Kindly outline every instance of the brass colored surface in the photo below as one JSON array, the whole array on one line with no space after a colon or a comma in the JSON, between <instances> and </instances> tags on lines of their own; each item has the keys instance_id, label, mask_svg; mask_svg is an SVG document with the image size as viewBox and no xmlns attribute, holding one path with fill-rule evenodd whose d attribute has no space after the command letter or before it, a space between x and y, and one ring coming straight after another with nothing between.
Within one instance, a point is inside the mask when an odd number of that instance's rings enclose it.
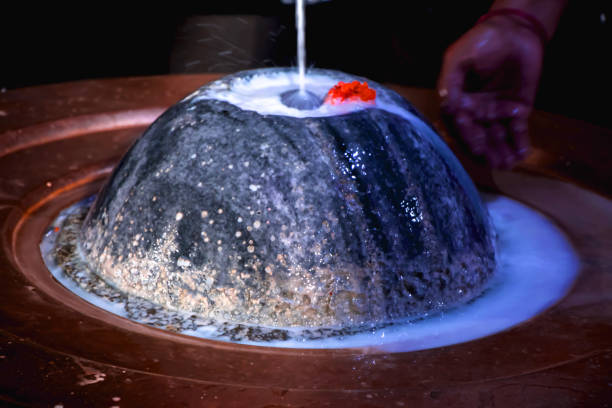
<instances>
[{"instance_id":1,"label":"brass colored surface","mask_svg":"<svg viewBox=\"0 0 612 408\"><path fill-rule=\"evenodd\" d=\"M566 232L579 255L583 268L570 294L553 307L533 319L501 333L464 344L409 353L386 353L373 349L313 350L274 349L209 341L161 331L117 317L82 300L55 281L44 265L37 245L47 226L62 208L96 191L127 148L160 112L216 75L194 75L85 81L17 90L0 94L0 368L0 403L14 406L143 407L217 406L222 407L398 407L433 406L456 407L604 406L612 400L612 200L612 161L612 131L545 113L535 113L530 125L535 151L518 170L490 174L470 161L465 164L478 184L524 202L548 215ZM437 104L433 91L395 87L438 126Z\"/></svg>"}]
</instances>

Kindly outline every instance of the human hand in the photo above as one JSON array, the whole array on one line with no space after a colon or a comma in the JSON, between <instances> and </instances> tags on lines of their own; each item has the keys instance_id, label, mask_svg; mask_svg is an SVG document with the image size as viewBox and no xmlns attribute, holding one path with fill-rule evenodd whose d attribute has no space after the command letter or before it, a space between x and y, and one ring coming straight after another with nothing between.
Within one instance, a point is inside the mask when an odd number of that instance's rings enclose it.
<instances>
[{"instance_id":1,"label":"human hand","mask_svg":"<svg viewBox=\"0 0 612 408\"><path fill-rule=\"evenodd\" d=\"M527 132L527 119L533 106L542 65L543 45L540 37L511 16L500 15L491 18L474 26L447 50L438 84L439 93L442 98L442 110L451 126L475 155L484 156L492 168L508 168L526 156L529 148L529 140Z\"/></svg>"}]
</instances>

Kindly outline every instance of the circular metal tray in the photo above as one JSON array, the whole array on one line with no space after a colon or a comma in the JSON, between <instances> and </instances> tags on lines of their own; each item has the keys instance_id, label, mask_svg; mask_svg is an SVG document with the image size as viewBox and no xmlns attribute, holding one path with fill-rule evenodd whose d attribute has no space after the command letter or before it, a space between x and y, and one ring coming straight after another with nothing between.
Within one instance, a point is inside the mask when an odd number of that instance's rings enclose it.
<instances>
[{"instance_id":1,"label":"circular metal tray","mask_svg":"<svg viewBox=\"0 0 612 408\"><path fill-rule=\"evenodd\" d=\"M534 113L530 125L534 148L530 157L513 172L489 172L458 153L477 184L519 200L549 216L566 233L580 256L581 272L570 293L556 305L532 319L506 331L467 343L416 352L386 353L374 348L321 350L266 348L198 339L134 323L93 306L61 286L45 268L39 249L41 238L52 219L66 206L96 192L129 146L164 109L217 75L194 75L94 80L22 89L0 94L0 379L0 403L18 406L162 406L283 407L358 406L371 407L464 406L469 407L598 406L612 400L610 368L612 364L612 162L607 158L612 148L612 131L542 112ZM434 91L391 86L404 95L436 125L440 127Z\"/></svg>"}]
</instances>

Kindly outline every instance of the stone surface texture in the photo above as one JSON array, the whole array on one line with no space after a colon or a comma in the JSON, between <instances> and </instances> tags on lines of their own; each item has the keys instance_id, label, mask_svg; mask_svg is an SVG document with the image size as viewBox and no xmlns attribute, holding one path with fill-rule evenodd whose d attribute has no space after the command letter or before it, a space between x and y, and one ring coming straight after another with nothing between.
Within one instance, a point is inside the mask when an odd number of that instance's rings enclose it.
<instances>
[{"instance_id":1,"label":"stone surface texture","mask_svg":"<svg viewBox=\"0 0 612 408\"><path fill-rule=\"evenodd\" d=\"M401 96L370 81L380 97L415 115L414 121L375 106L339 116L301 118L259 114L219 100L186 98L166 111L131 148L98 196L81 230L81 250L95 272L113 286L173 309L183 310L220 320L268 326L347 327L385 324L446 309L474 298L484 289L495 268L494 238L486 212L469 177L441 139Z\"/></svg>"}]
</instances>

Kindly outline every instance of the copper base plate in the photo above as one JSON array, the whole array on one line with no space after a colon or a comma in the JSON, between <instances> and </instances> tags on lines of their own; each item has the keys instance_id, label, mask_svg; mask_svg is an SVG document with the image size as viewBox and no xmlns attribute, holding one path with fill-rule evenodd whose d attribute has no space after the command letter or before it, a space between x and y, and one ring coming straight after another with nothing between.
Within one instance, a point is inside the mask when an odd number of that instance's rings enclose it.
<instances>
[{"instance_id":1,"label":"copper base plate","mask_svg":"<svg viewBox=\"0 0 612 408\"><path fill-rule=\"evenodd\" d=\"M532 319L506 331L463 344L415 352L383 353L373 349L301 350L258 347L203 340L159 330L123 319L89 304L59 284L44 266L38 245L47 226L62 208L96 192L126 149L165 108L218 75L194 75L86 81L17 90L0 94L0 339L0 404L16 406L141 407L268 407L468 407L605 406L612 401L612 190L612 163L606 158L612 150L612 131L541 112L533 115L530 128L535 148L526 162L512 172L490 173L461 156L477 184L522 201L549 216L567 233L581 260L580 274L570 293L556 305ZM435 97L432 91L395 87L439 127Z\"/></svg>"}]
</instances>

